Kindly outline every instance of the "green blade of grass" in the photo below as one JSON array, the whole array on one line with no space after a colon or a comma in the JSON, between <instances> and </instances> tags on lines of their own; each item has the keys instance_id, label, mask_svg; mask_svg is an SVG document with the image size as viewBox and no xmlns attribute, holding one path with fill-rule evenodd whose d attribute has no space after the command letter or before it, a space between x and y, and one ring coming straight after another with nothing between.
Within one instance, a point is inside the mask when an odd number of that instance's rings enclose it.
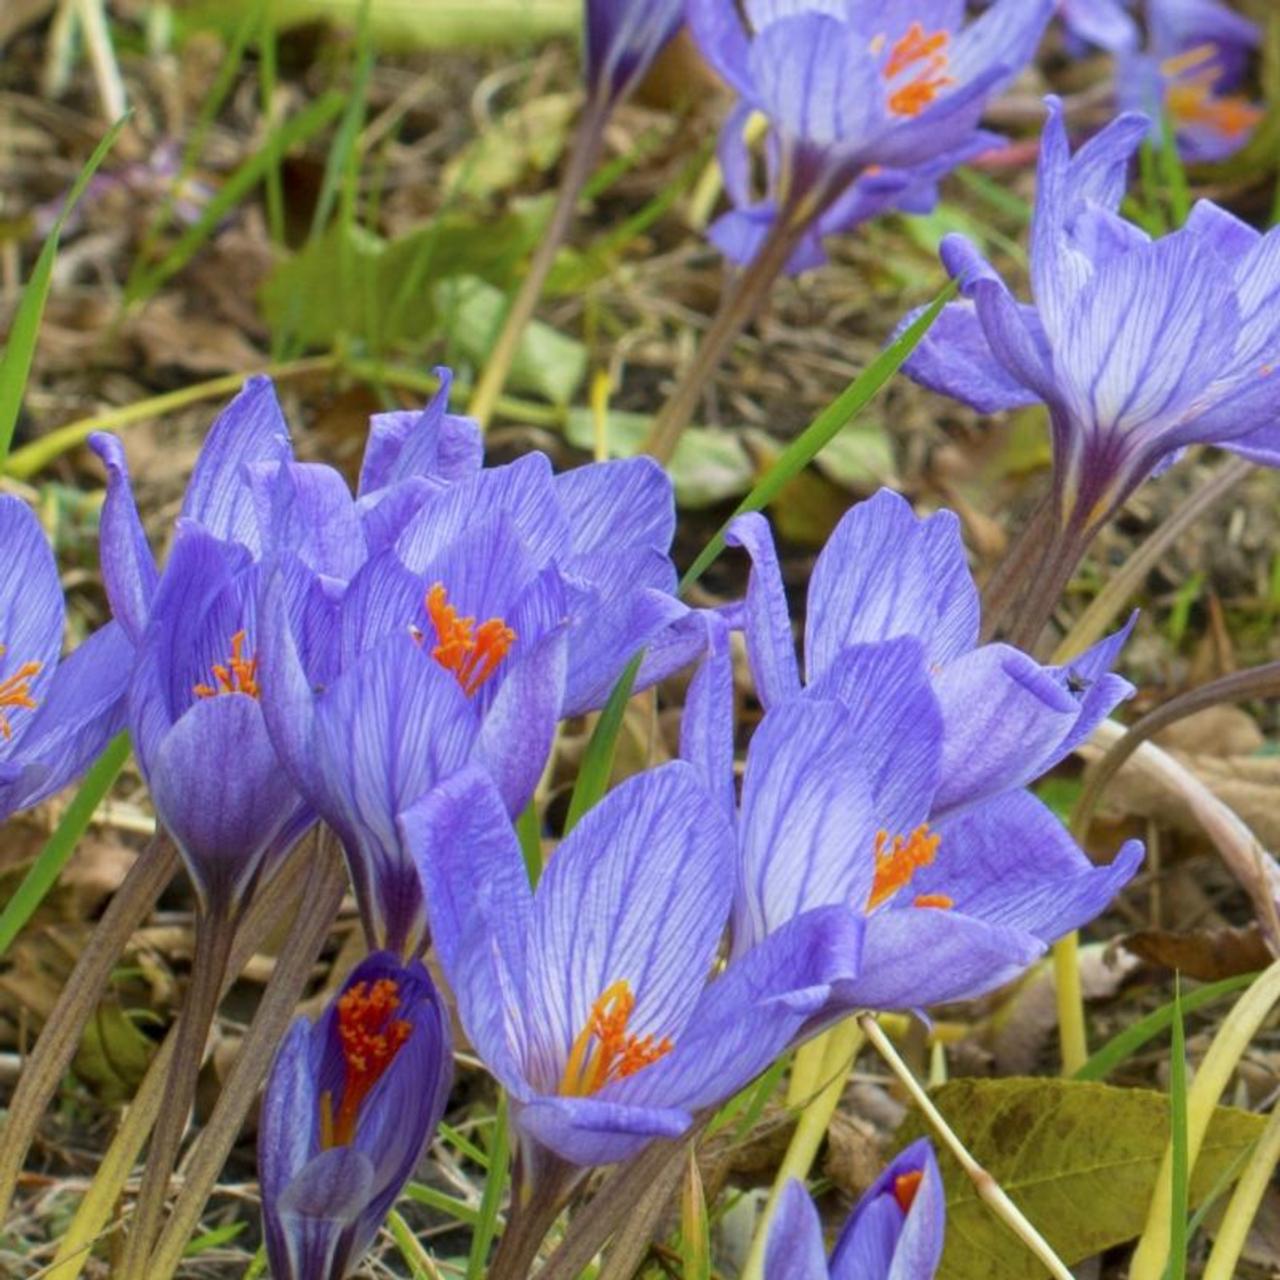
<instances>
[{"instance_id":1,"label":"green blade of grass","mask_svg":"<svg viewBox=\"0 0 1280 1280\"><path fill-rule=\"evenodd\" d=\"M103 137L79 173L43 245L16 311L0 363L0 470L7 458L32 363L61 234L67 218L79 200L89 182L114 144L128 117L118 120Z\"/></svg>"},{"instance_id":2,"label":"green blade of grass","mask_svg":"<svg viewBox=\"0 0 1280 1280\"><path fill-rule=\"evenodd\" d=\"M743 513L760 510L773 500L885 386L919 344L944 307L958 292L958 283L952 280L898 339L889 346L793 441L784 449L772 466L744 499L696 559L680 583L680 591L684 592L697 581L724 549L726 532L733 518Z\"/></svg>"},{"instance_id":3,"label":"green blade of grass","mask_svg":"<svg viewBox=\"0 0 1280 1280\"><path fill-rule=\"evenodd\" d=\"M433 1261L414 1234L412 1229L399 1212L393 1209L388 1215L387 1224L405 1263L410 1267L414 1280L435 1280L439 1273Z\"/></svg>"},{"instance_id":4,"label":"green blade of grass","mask_svg":"<svg viewBox=\"0 0 1280 1280\"><path fill-rule=\"evenodd\" d=\"M1189 1152L1186 1054L1180 976L1175 976L1174 1008L1171 1029L1171 1142L1172 1162L1169 1260L1166 1275L1169 1280L1185 1280L1187 1264L1189 1180Z\"/></svg>"},{"instance_id":5,"label":"green blade of grass","mask_svg":"<svg viewBox=\"0 0 1280 1280\"><path fill-rule=\"evenodd\" d=\"M1164 111L1161 118L1161 144L1158 157L1173 226L1175 230L1185 225L1190 213L1192 201L1186 172L1177 144L1176 131L1169 113Z\"/></svg>"},{"instance_id":6,"label":"green blade of grass","mask_svg":"<svg viewBox=\"0 0 1280 1280\"><path fill-rule=\"evenodd\" d=\"M467 1280L483 1280L486 1274L489 1251L496 1234L500 1209L503 1201L509 1166L508 1119L507 1101L504 1094L499 1101L489 1165L489 1171L482 1196L478 1219L474 1232L467 1267Z\"/></svg>"},{"instance_id":7,"label":"green blade of grass","mask_svg":"<svg viewBox=\"0 0 1280 1280\"><path fill-rule=\"evenodd\" d=\"M566 836L584 814L602 798L608 788L618 741L626 710L643 658L643 652L633 657L611 692L588 742L574 787L564 829Z\"/></svg>"},{"instance_id":8,"label":"green blade of grass","mask_svg":"<svg viewBox=\"0 0 1280 1280\"><path fill-rule=\"evenodd\" d=\"M283 124L270 135L263 147L230 176L206 206L200 218L184 232L168 255L139 281L129 301L134 302L150 296L168 279L183 267L209 238L219 223L229 212L280 160L287 150L317 133L341 111L346 100L344 95L335 91L320 98Z\"/></svg>"},{"instance_id":9,"label":"green blade of grass","mask_svg":"<svg viewBox=\"0 0 1280 1280\"><path fill-rule=\"evenodd\" d=\"M460 1198L452 1196L421 1183L411 1182L405 1187L405 1195L415 1202L426 1205L444 1214L451 1219L466 1226L473 1227L478 1224L480 1216L478 1211Z\"/></svg>"},{"instance_id":10,"label":"green blade of grass","mask_svg":"<svg viewBox=\"0 0 1280 1280\"><path fill-rule=\"evenodd\" d=\"M0 957L4 953L52 887L70 855L87 828L94 812L123 768L130 751L129 735L122 733L113 740L87 773L77 793L54 831L0 915Z\"/></svg>"},{"instance_id":11,"label":"green blade of grass","mask_svg":"<svg viewBox=\"0 0 1280 1280\"><path fill-rule=\"evenodd\" d=\"M1175 1006L1171 1003L1148 1015L1119 1034L1091 1056L1075 1074L1074 1079L1089 1081L1104 1081L1111 1072L1172 1025ZM1250 986L1257 977L1257 973L1232 977L1200 988L1181 1000L1182 1013L1186 1015Z\"/></svg>"},{"instance_id":12,"label":"green blade of grass","mask_svg":"<svg viewBox=\"0 0 1280 1280\"><path fill-rule=\"evenodd\" d=\"M678 588L682 593L695 583L724 549L727 529L735 516L763 508L830 443L833 438L878 394L919 344L944 307L958 292L958 282L951 281L897 340L888 346L783 452L711 540L682 579ZM643 657L642 652L632 659L612 691L589 740L575 785L565 826L565 834L606 792L626 709Z\"/></svg>"}]
</instances>

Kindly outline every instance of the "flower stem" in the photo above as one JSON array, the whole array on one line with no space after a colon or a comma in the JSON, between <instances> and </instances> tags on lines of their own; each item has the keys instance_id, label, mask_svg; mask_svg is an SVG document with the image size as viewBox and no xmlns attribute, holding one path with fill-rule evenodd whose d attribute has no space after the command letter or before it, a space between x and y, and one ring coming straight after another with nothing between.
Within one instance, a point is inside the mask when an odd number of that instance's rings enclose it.
<instances>
[{"instance_id":1,"label":"flower stem","mask_svg":"<svg viewBox=\"0 0 1280 1280\"><path fill-rule=\"evenodd\" d=\"M511 1205L507 1223L486 1274L488 1280L527 1280L542 1244L564 1205L573 1182L573 1172L567 1164L549 1155L539 1161L536 1174L529 1168L523 1150L517 1158L512 1183Z\"/></svg>"},{"instance_id":2,"label":"flower stem","mask_svg":"<svg viewBox=\"0 0 1280 1280\"><path fill-rule=\"evenodd\" d=\"M120 1274L122 1280L149 1280L148 1259L163 1217L165 1200L194 1097L205 1044L217 1010L234 936L233 922L222 911L197 916L191 983L179 1020L171 1068L145 1167Z\"/></svg>"},{"instance_id":3,"label":"flower stem","mask_svg":"<svg viewBox=\"0 0 1280 1280\"><path fill-rule=\"evenodd\" d=\"M599 96L587 104L581 117L551 216L520 287L507 312L500 332L489 354L468 406L468 412L483 428L488 425L502 393L525 331L533 315L558 252L566 238L575 216L579 199L599 157L609 106L606 98Z\"/></svg>"},{"instance_id":4,"label":"flower stem","mask_svg":"<svg viewBox=\"0 0 1280 1280\"><path fill-rule=\"evenodd\" d=\"M184 1169L183 1187L152 1255L146 1273L149 1280L167 1280L177 1270L192 1233L273 1060L339 910L347 878L336 840L322 829L297 852L310 864L295 917L255 1015L209 1120L199 1136ZM274 880L254 897L251 909L269 896L280 906L280 896Z\"/></svg>"},{"instance_id":5,"label":"flower stem","mask_svg":"<svg viewBox=\"0 0 1280 1280\"><path fill-rule=\"evenodd\" d=\"M802 1111L783 1160L778 1169L762 1215L757 1225L740 1280L762 1280L770 1227L783 1190L792 1179L803 1181L807 1178L843 1092L846 1080L865 1038L857 1017L850 1017L803 1046L796 1055L798 1065L802 1052L811 1051L810 1058L819 1058L820 1065L811 1077L816 1091L809 1099Z\"/></svg>"},{"instance_id":6,"label":"flower stem","mask_svg":"<svg viewBox=\"0 0 1280 1280\"><path fill-rule=\"evenodd\" d=\"M1070 1078L1084 1065L1089 1055L1084 1009L1083 989L1079 966L1079 931L1073 931L1053 945L1053 958L1062 1076Z\"/></svg>"},{"instance_id":7,"label":"flower stem","mask_svg":"<svg viewBox=\"0 0 1280 1280\"><path fill-rule=\"evenodd\" d=\"M867 1038L901 1082L929 1123L971 1180L979 1196L1039 1260L1056 1280L1074 1280L1071 1273L1042 1236L986 1170L969 1153L899 1054L872 1014L859 1015L858 1022Z\"/></svg>"},{"instance_id":8,"label":"flower stem","mask_svg":"<svg viewBox=\"0 0 1280 1280\"><path fill-rule=\"evenodd\" d=\"M683 432L693 417L703 392L736 339L754 317L771 290L808 225L807 221L780 216L772 226L757 256L737 274L723 298L710 327L703 336L692 362L654 423L642 449L664 464L669 462Z\"/></svg>"},{"instance_id":9,"label":"flower stem","mask_svg":"<svg viewBox=\"0 0 1280 1280\"><path fill-rule=\"evenodd\" d=\"M176 848L166 835L157 835L138 856L107 908L63 988L11 1097L0 1143L0 1220L4 1220L27 1152L43 1117L80 1044L83 1029L100 1001L114 967L130 937L152 909L159 894L171 878L179 861Z\"/></svg>"},{"instance_id":10,"label":"flower stem","mask_svg":"<svg viewBox=\"0 0 1280 1280\"><path fill-rule=\"evenodd\" d=\"M1280 1103L1271 1111L1266 1127L1257 1143L1218 1228L1213 1248L1203 1273L1203 1280L1230 1280L1237 1275L1237 1268L1248 1233L1280 1159Z\"/></svg>"}]
</instances>

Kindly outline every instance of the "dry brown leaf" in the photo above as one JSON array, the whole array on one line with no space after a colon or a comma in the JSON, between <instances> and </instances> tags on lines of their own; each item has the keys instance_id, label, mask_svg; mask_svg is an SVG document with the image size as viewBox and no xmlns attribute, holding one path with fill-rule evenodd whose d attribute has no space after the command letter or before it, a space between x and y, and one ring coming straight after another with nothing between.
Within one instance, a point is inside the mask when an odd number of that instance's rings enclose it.
<instances>
[{"instance_id":1,"label":"dry brown leaf","mask_svg":"<svg viewBox=\"0 0 1280 1280\"><path fill-rule=\"evenodd\" d=\"M995 1029L992 1046L995 1068L999 1075L1028 1075L1034 1073L1057 1028L1056 988L1052 963L1046 962L1036 968L1019 987L994 1020ZM1140 966L1136 959L1105 944L1095 943L1080 947L1079 964L1082 986L1086 1000L1109 999L1119 991L1126 977Z\"/></svg>"},{"instance_id":2,"label":"dry brown leaf","mask_svg":"<svg viewBox=\"0 0 1280 1280\"><path fill-rule=\"evenodd\" d=\"M1126 950L1141 959L1199 981L1212 982L1259 971L1267 967L1273 959L1257 924L1242 928L1228 927L1190 931L1145 930L1134 933L1122 940Z\"/></svg>"},{"instance_id":3,"label":"dry brown leaf","mask_svg":"<svg viewBox=\"0 0 1280 1280\"><path fill-rule=\"evenodd\" d=\"M1194 753L1206 757L1250 756L1262 749L1266 740L1253 717L1239 707L1224 705L1207 708L1172 725L1155 735L1154 740L1168 750Z\"/></svg>"}]
</instances>

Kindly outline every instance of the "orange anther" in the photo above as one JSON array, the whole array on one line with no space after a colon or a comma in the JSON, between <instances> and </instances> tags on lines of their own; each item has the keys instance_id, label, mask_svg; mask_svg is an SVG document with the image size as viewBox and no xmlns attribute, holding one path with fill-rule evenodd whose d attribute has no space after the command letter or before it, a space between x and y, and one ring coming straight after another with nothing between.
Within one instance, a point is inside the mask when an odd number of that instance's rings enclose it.
<instances>
[{"instance_id":1,"label":"orange anther","mask_svg":"<svg viewBox=\"0 0 1280 1280\"><path fill-rule=\"evenodd\" d=\"M1217 45L1204 43L1161 63L1160 71L1169 82L1166 92L1166 106L1175 122L1182 125L1207 125L1228 138L1240 137L1256 126L1265 116L1264 110L1238 95L1214 96L1214 89L1220 77L1220 69L1213 65L1219 54Z\"/></svg>"},{"instance_id":2,"label":"orange anther","mask_svg":"<svg viewBox=\"0 0 1280 1280\"><path fill-rule=\"evenodd\" d=\"M892 1194L904 1214L909 1213L923 1179L923 1172L918 1170L899 1175L894 1180Z\"/></svg>"},{"instance_id":3,"label":"orange anther","mask_svg":"<svg viewBox=\"0 0 1280 1280\"><path fill-rule=\"evenodd\" d=\"M213 685L202 683L194 686L193 691L197 698L208 699L222 694L239 693L257 699L261 696L257 679L258 660L256 656L246 659L243 652L248 633L241 629L231 637L231 656L226 664L215 664L211 669L217 684Z\"/></svg>"},{"instance_id":4,"label":"orange anther","mask_svg":"<svg viewBox=\"0 0 1280 1280\"><path fill-rule=\"evenodd\" d=\"M950 62L947 50L950 38L949 32L940 30L927 35L921 22L912 23L906 34L893 44L881 71L886 81L893 81L910 70L915 70L912 78L891 91L888 100L889 110L895 114L911 117L916 116L934 101L942 89L954 83L954 79L944 74ZM871 51L878 56L886 42L884 37L878 35L872 42Z\"/></svg>"},{"instance_id":5,"label":"orange anther","mask_svg":"<svg viewBox=\"0 0 1280 1280\"><path fill-rule=\"evenodd\" d=\"M942 838L931 833L928 824L921 824L907 836L894 836L890 842L889 832L882 830L876 834L874 848L875 874L866 909L871 912L909 883L917 871L933 862Z\"/></svg>"},{"instance_id":6,"label":"orange anther","mask_svg":"<svg viewBox=\"0 0 1280 1280\"><path fill-rule=\"evenodd\" d=\"M20 665L11 675L0 681L0 708L10 707L31 710L37 709L38 703L31 697L30 680L42 670L43 664L37 661L29 661ZM6 742L12 740L13 731L7 716L0 709L0 737ZM0 658L6 651L5 647L0 645Z\"/></svg>"},{"instance_id":7,"label":"orange anther","mask_svg":"<svg viewBox=\"0 0 1280 1280\"><path fill-rule=\"evenodd\" d=\"M453 672L467 695L472 696L490 679L517 639L516 634L501 618L492 618L476 626L474 618L459 617L457 610L448 601L444 584L436 583L428 590L425 608L436 633L437 642L432 651L433 658L447 669Z\"/></svg>"},{"instance_id":8,"label":"orange anther","mask_svg":"<svg viewBox=\"0 0 1280 1280\"><path fill-rule=\"evenodd\" d=\"M370 1092L385 1073L411 1034L412 1027L409 1022L391 1016L400 1005L398 984L393 978L383 978L374 983L358 982L351 986L337 1001L337 1026L344 1062L344 1077L341 1100L335 1116L331 1094L326 1091L321 1098L321 1144L323 1148L349 1145L354 1136L359 1109Z\"/></svg>"},{"instance_id":9,"label":"orange anther","mask_svg":"<svg viewBox=\"0 0 1280 1280\"><path fill-rule=\"evenodd\" d=\"M635 1002L629 983L624 979L610 985L593 1005L585 1025L573 1043L560 1083L560 1093L569 1096L586 1096L594 1094L610 1082L628 1077L659 1060L672 1050L674 1043L667 1037L658 1038L651 1034L640 1037L627 1034L627 1027Z\"/></svg>"},{"instance_id":10,"label":"orange anther","mask_svg":"<svg viewBox=\"0 0 1280 1280\"><path fill-rule=\"evenodd\" d=\"M948 910L954 908L954 901L949 895L938 893L917 895L913 900L912 907L921 908L929 908L943 910Z\"/></svg>"}]
</instances>

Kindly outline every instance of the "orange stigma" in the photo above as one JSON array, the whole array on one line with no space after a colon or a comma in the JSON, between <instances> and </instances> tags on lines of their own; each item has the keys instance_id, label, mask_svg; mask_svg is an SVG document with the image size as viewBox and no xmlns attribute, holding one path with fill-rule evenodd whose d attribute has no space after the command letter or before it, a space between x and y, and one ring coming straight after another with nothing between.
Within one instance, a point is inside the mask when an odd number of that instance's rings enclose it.
<instances>
[{"instance_id":1,"label":"orange stigma","mask_svg":"<svg viewBox=\"0 0 1280 1280\"><path fill-rule=\"evenodd\" d=\"M923 1179L923 1172L918 1170L899 1175L894 1180L892 1193L899 1207L905 1215L909 1212L914 1202L915 1198Z\"/></svg>"},{"instance_id":2,"label":"orange stigma","mask_svg":"<svg viewBox=\"0 0 1280 1280\"><path fill-rule=\"evenodd\" d=\"M908 71L915 71L912 77L889 94L888 107L893 114L910 117L917 116L936 99L942 89L954 83L953 78L944 74L949 63L949 56L946 51L950 38L949 32L941 30L926 35L923 23L913 22L906 34L893 44L881 70L885 81L893 81ZM882 35L872 41L871 51L878 56L887 42Z\"/></svg>"},{"instance_id":3,"label":"orange stigma","mask_svg":"<svg viewBox=\"0 0 1280 1280\"><path fill-rule=\"evenodd\" d=\"M323 1149L350 1144L354 1136L359 1110L367 1096L385 1073L409 1037L412 1029L410 1022L391 1017L400 1004L397 981L384 977L373 983L359 982L351 986L337 1001L337 1027L343 1055L345 1072L340 1103L335 1116L331 1094L326 1091L320 1101L321 1145Z\"/></svg>"},{"instance_id":4,"label":"orange stigma","mask_svg":"<svg viewBox=\"0 0 1280 1280\"><path fill-rule=\"evenodd\" d=\"M1228 138L1240 138L1258 125L1265 115L1264 110L1239 95L1214 96L1214 92L1220 73L1212 64L1219 52L1215 45L1207 42L1161 64L1161 73L1172 81L1166 91L1166 105L1172 118L1178 125L1206 125Z\"/></svg>"},{"instance_id":5,"label":"orange stigma","mask_svg":"<svg viewBox=\"0 0 1280 1280\"><path fill-rule=\"evenodd\" d=\"M35 710L39 704L31 697L30 680L42 670L43 664L37 661L30 661L20 665L14 673L0 681L0 738L7 742L13 738L13 731L8 718L4 713L3 708L17 708ZM0 658L6 651L5 646L0 645Z\"/></svg>"},{"instance_id":6,"label":"orange stigma","mask_svg":"<svg viewBox=\"0 0 1280 1280\"><path fill-rule=\"evenodd\" d=\"M474 618L459 617L457 610L448 603L445 586L438 582L429 589L426 599L426 608L438 640L432 651L432 657L448 670L452 670L466 695L472 696L490 679L517 639L516 634L501 618L492 618L477 626Z\"/></svg>"},{"instance_id":7,"label":"orange stigma","mask_svg":"<svg viewBox=\"0 0 1280 1280\"><path fill-rule=\"evenodd\" d=\"M881 905L909 883L918 870L934 862L942 837L931 833L928 824L921 824L907 836L893 836L891 843L888 831L881 830L876 834L874 847L875 875L866 908L869 912ZM944 895L924 895L916 900L916 905L941 906ZM946 899L946 905L950 906L950 899Z\"/></svg>"},{"instance_id":8,"label":"orange stigma","mask_svg":"<svg viewBox=\"0 0 1280 1280\"><path fill-rule=\"evenodd\" d=\"M223 694L238 693L257 699L261 696L257 678L258 661L257 656L247 659L242 655L248 634L242 629L231 637L231 656L227 664L213 664L212 671L216 685L202 683L194 686L193 691L197 698L206 699Z\"/></svg>"},{"instance_id":9,"label":"orange stigma","mask_svg":"<svg viewBox=\"0 0 1280 1280\"><path fill-rule=\"evenodd\" d=\"M569 1096L588 1096L596 1093L610 1082L626 1078L659 1060L671 1051L673 1044L669 1038L656 1039L652 1034L641 1037L627 1034L627 1024L636 1003L628 981L621 980L609 986L593 1005L585 1026L574 1042L561 1079L559 1093Z\"/></svg>"}]
</instances>

